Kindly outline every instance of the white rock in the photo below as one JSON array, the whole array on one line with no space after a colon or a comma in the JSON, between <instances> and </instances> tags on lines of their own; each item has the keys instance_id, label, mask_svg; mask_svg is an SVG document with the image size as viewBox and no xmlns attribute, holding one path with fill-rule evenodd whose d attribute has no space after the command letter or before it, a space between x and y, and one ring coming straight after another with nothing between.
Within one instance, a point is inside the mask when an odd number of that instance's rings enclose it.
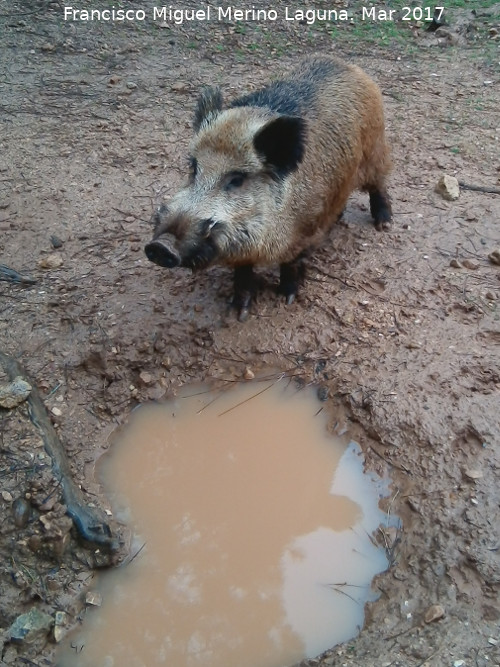
<instances>
[{"instance_id":1,"label":"white rock","mask_svg":"<svg viewBox=\"0 0 500 667\"><path fill-rule=\"evenodd\" d=\"M66 634L66 630L63 626L55 625L53 629L53 634L55 643L60 643L64 638Z\"/></svg>"},{"instance_id":2,"label":"white rock","mask_svg":"<svg viewBox=\"0 0 500 667\"><path fill-rule=\"evenodd\" d=\"M451 201L458 199L460 192L458 180L454 177L444 174L440 179L435 187L435 191L439 194L445 199Z\"/></svg>"},{"instance_id":3,"label":"white rock","mask_svg":"<svg viewBox=\"0 0 500 667\"><path fill-rule=\"evenodd\" d=\"M255 377L255 375L251 368L247 366L245 369L244 374L244 379L249 380L253 380Z\"/></svg>"},{"instance_id":4,"label":"white rock","mask_svg":"<svg viewBox=\"0 0 500 667\"><path fill-rule=\"evenodd\" d=\"M63 611L55 611L54 622L53 635L56 643L60 643L64 638L66 636L67 632L66 626L68 621L67 613Z\"/></svg>"}]
</instances>

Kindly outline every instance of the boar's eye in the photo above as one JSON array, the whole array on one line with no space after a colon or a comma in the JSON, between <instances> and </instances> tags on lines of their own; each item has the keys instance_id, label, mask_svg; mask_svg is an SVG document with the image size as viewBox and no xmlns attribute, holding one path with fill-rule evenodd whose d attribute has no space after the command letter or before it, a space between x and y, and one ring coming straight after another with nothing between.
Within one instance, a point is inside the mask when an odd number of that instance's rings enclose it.
<instances>
[{"instance_id":1,"label":"boar's eye","mask_svg":"<svg viewBox=\"0 0 500 667\"><path fill-rule=\"evenodd\" d=\"M248 174L241 172L232 172L227 175L227 178L225 186L225 190L228 191L239 188L243 185L247 178Z\"/></svg>"}]
</instances>

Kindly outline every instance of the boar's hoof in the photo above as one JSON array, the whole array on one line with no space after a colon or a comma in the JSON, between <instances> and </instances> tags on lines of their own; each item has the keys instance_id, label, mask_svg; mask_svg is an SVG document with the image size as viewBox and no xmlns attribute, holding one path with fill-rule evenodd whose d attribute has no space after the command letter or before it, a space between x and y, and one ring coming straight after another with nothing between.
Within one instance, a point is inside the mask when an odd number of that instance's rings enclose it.
<instances>
[{"instance_id":1,"label":"boar's hoof","mask_svg":"<svg viewBox=\"0 0 500 667\"><path fill-rule=\"evenodd\" d=\"M390 200L386 192L377 189L369 193L370 203L370 209L373 219L375 227L378 231L390 229L390 225L392 217L392 212Z\"/></svg>"},{"instance_id":2,"label":"boar's hoof","mask_svg":"<svg viewBox=\"0 0 500 667\"><path fill-rule=\"evenodd\" d=\"M278 293L283 295L285 298L285 304L288 306L294 302L298 292L298 285L294 285L290 284L284 285L281 282L278 288Z\"/></svg>"},{"instance_id":3,"label":"boar's hoof","mask_svg":"<svg viewBox=\"0 0 500 667\"><path fill-rule=\"evenodd\" d=\"M180 265L180 256L170 248L163 242L160 240L156 240L149 243L145 246L145 254L150 261L160 266L167 268L173 268Z\"/></svg>"},{"instance_id":4,"label":"boar's hoof","mask_svg":"<svg viewBox=\"0 0 500 667\"><path fill-rule=\"evenodd\" d=\"M278 289L279 293L285 296L285 301L286 305L291 305L294 301L299 289L300 284L302 283L304 278L305 269L301 256L295 260L291 262L280 264L280 281Z\"/></svg>"},{"instance_id":5,"label":"boar's hoof","mask_svg":"<svg viewBox=\"0 0 500 667\"><path fill-rule=\"evenodd\" d=\"M249 265L235 267L234 274L234 295L232 300L232 304L236 309L239 322L243 322L249 317L249 310L256 290L255 279L253 272L253 267Z\"/></svg>"},{"instance_id":6,"label":"boar's hoof","mask_svg":"<svg viewBox=\"0 0 500 667\"><path fill-rule=\"evenodd\" d=\"M248 319L249 313L249 307L243 307L239 309L238 316L238 321L240 322L244 322Z\"/></svg>"},{"instance_id":7,"label":"boar's hoof","mask_svg":"<svg viewBox=\"0 0 500 667\"><path fill-rule=\"evenodd\" d=\"M239 291L234 294L231 304L237 311L237 317L238 321L243 322L247 320L248 318L253 297L253 291Z\"/></svg>"}]
</instances>

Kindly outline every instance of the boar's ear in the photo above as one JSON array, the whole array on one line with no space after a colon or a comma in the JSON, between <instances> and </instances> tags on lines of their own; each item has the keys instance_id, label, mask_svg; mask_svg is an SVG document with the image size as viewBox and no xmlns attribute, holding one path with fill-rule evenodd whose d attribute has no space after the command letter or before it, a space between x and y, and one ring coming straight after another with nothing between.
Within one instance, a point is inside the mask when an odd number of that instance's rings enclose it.
<instances>
[{"instance_id":1,"label":"boar's ear","mask_svg":"<svg viewBox=\"0 0 500 667\"><path fill-rule=\"evenodd\" d=\"M253 141L255 149L269 167L281 178L296 169L303 158L305 146L305 124L301 118L289 116L280 116L265 125L255 136Z\"/></svg>"},{"instance_id":2,"label":"boar's ear","mask_svg":"<svg viewBox=\"0 0 500 667\"><path fill-rule=\"evenodd\" d=\"M203 89L197 103L193 125L195 132L198 132L202 124L211 116L216 114L222 110L223 101L221 92L219 88L214 88L208 87Z\"/></svg>"}]
</instances>

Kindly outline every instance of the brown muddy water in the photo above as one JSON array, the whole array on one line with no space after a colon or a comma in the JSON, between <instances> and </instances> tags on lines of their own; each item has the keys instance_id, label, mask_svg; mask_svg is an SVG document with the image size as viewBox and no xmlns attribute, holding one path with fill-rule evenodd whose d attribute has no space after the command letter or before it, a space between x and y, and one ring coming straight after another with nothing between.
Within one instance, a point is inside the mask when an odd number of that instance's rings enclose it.
<instances>
[{"instance_id":1,"label":"brown muddy water","mask_svg":"<svg viewBox=\"0 0 500 667\"><path fill-rule=\"evenodd\" d=\"M274 379L244 383L214 394L203 388L186 388L174 399L161 403L144 405L135 410L100 464L100 476L110 495L117 517L130 525L135 534L133 552L140 552L126 565L100 576L97 586L102 595L102 607L87 610L81 630L69 638L56 663L62 667L152 667L159 665L186 667L284 667L355 636L363 622L364 601L374 597L370 584L374 575L387 567L385 554L369 537L386 518L377 506L380 497L387 494L387 483L364 473L359 447L344 436L331 434L326 425L332 422L311 388L299 390L293 380Z\"/></svg>"}]
</instances>

